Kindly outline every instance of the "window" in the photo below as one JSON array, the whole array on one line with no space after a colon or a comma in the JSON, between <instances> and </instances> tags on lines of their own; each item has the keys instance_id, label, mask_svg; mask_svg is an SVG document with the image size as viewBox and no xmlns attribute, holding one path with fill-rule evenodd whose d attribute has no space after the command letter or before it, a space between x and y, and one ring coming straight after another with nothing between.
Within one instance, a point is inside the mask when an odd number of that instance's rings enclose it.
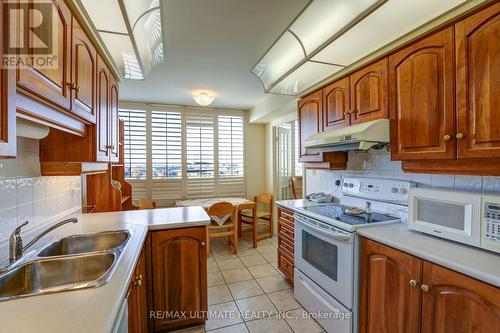
<instances>
[{"instance_id":1,"label":"window","mask_svg":"<svg viewBox=\"0 0 500 333\"><path fill-rule=\"evenodd\" d=\"M124 160L125 177L129 179L146 179L146 111L138 109L119 109L119 117L124 120L125 124L124 139L125 150L124 152L125 162Z\"/></svg>"},{"instance_id":2,"label":"window","mask_svg":"<svg viewBox=\"0 0 500 333\"><path fill-rule=\"evenodd\" d=\"M219 177L243 177L244 162L243 121L243 117L239 116L230 116L220 115L218 118L218 141L219 145L218 149L219 153Z\"/></svg>"},{"instance_id":3,"label":"window","mask_svg":"<svg viewBox=\"0 0 500 333\"><path fill-rule=\"evenodd\" d=\"M135 192L143 194L149 193L154 200L172 200L186 198L221 196L245 197L244 160L244 113L240 111L225 111L152 105L144 105L144 110L140 110L140 121L132 121L139 117L130 109L122 108L119 115L125 122L125 133L130 136L125 142L126 170L131 170L125 176L132 182L134 199L138 198Z\"/></svg>"}]
</instances>

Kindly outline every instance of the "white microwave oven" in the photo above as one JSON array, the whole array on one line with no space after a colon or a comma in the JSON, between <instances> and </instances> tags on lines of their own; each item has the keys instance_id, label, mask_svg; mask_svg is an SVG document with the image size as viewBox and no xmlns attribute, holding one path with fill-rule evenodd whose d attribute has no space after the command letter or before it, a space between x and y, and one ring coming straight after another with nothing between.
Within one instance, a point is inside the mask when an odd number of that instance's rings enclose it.
<instances>
[{"instance_id":1,"label":"white microwave oven","mask_svg":"<svg viewBox=\"0 0 500 333\"><path fill-rule=\"evenodd\" d=\"M411 188L409 195L409 228L414 230L473 246L500 253L500 195L486 194L429 188Z\"/></svg>"}]
</instances>

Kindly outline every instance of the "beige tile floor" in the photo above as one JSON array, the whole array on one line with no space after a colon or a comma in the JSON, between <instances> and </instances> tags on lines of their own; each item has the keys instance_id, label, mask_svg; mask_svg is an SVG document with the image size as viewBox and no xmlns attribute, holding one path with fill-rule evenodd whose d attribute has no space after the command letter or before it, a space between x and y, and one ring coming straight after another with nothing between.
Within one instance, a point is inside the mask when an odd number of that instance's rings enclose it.
<instances>
[{"instance_id":1,"label":"beige tile floor","mask_svg":"<svg viewBox=\"0 0 500 333\"><path fill-rule=\"evenodd\" d=\"M244 231L243 236L239 241L238 255L233 255L232 248L226 247L226 239L217 239L211 240L210 245L211 255L207 258L208 270L208 301L210 317L206 325L178 331L175 333L258 333L262 332L271 333L291 332L300 333L316 333L323 332L322 328L311 318L304 318L305 311L293 296L293 289L283 277L277 266L277 238L260 240L257 249L252 248L250 231Z\"/></svg>"}]
</instances>

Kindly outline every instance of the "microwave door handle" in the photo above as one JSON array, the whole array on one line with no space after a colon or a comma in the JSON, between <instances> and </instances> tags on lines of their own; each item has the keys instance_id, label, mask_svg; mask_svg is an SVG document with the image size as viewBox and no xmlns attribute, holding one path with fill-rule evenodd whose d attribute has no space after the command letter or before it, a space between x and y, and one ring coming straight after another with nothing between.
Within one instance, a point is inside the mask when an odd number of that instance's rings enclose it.
<instances>
[{"instance_id":1,"label":"microwave door handle","mask_svg":"<svg viewBox=\"0 0 500 333\"><path fill-rule=\"evenodd\" d=\"M309 228L317 232L334 239L340 241L347 243L352 243L353 241L353 236L351 235L347 235L342 233L323 230L320 228L314 226L304 221L299 221L301 222L308 228Z\"/></svg>"}]
</instances>

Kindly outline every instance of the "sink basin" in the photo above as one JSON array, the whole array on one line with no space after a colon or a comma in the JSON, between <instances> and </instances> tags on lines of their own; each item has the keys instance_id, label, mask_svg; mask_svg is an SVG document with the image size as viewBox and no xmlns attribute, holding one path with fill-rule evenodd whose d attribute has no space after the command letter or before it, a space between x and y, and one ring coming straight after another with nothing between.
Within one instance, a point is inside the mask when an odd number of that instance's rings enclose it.
<instances>
[{"instance_id":1,"label":"sink basin","mask_svg":"<svg viewBox=\"0 0 500 333\"><path fill-rule=\"evenodd\" d=\"M113 265L116 259L116 254L112 252L94 253L85 255L40 259L22 264L21 266L15 268L0 276L0 301L38 294L50 293L68 290L99 286L106 283L109 279L113 270Z\"/></svg>"},{"instance_id":2,"label":"sink basin","mask_svg":"<svg viewBox=\"0 0 500 333\"><path fill-rule=\"evenodd\" d=\"M38 257L49 257L87 253L110 250L115 249L124 245L130 237L130 232L122 230L124 231L114 231L85 234L68 236L52 243L45 247L38 253Z\"/></svg>"}]
</instances>

